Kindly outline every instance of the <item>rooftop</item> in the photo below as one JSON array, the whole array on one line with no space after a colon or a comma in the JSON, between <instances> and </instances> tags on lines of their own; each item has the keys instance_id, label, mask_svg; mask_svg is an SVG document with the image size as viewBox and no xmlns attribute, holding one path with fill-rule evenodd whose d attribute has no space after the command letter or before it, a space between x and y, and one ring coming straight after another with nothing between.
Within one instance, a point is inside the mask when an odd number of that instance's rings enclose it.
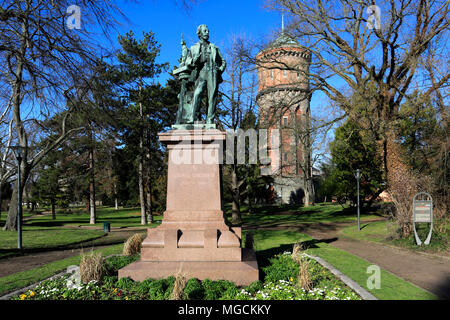
<instances>
[{"instance_id":1,"label":"rooftop","mask_svg":"<svg viewBox=\"0 0 450 320\"><path fill-rule=\"evenodd\" d=\"M281 47L297 47L302 48L302 47L295 39L290 36L283 30L282 31L278 38L277 38L268 45L266 49L269 49Z\"/></svg>"}]
</instances>

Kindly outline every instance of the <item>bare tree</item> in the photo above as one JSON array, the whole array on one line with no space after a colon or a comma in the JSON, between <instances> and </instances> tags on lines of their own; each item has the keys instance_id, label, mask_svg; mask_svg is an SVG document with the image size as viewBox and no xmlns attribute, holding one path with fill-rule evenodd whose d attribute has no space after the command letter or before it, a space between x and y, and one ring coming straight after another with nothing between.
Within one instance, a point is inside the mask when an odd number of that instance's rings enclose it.
<instances>
[{"instance_id":1,"label":"bare tree","mask_svg":"<svg viewBox=\"0 0 450 320\"><path fill-rule=\"evenodd\" d=\"M0 1L0 62L1 66L0 87L11 94L6 99L4 112L9 105L13 129L13 139L15 143L25 148L20 174L25 183L31 170L35 166L52 150L70 136L78 128L67 128L66 123L71 113L78 108L74 100L76 87L95 63L99 46L96 40L97 35L92 32L91 26L99 27L107 35L110 28L116 24L113 15L120 12L112 1L83 0L78 2L83 22L80 29L69 28L68 18L81 19L76 10L72 11L73 7L71 1L58 0L52 1L16 1ZM37 153L33 154L29 147L29 123L40 124L56 113L62 113L59 135L53 139ZM23 183L20 191L15 187L5 228L7 230L16 230L17 192L23 192ZM15 169L11 166L5 176L12 176Z\"/></svg>"},{"instance_id":2,"label":"bare tree","mask_svg":"<svg viewBox=\"0 0 450 320\"><path fill-rule=\"evenodd\" d=\"M256 77L254 65L245 58L251 54L252 46L249 40L245 36L239 35L232 35L229 48L225 52L227 63L227 68L225 72L226 77L221 90L223 115L220 119L220 125L232 131L233 135L228 135L233 137L233 147L235 147L235 135L241 127L244 117L247 112L253 112L256 107L255 101L256 91ZM237 224L241 222L240 202L241 195L241 187L244 183L245 179L239 176L238 171L239 165L237 159L237 153L234 152L232 165L230 163L231 182L229 187L232 195L232 220L233 224Z\"/></svg>"},{"instance_id":3,"label":"bare tree","mask_svg":"<svg viewBox=\"0 0 450 320\"><path fill-rule=\"evenodd\" d=\"M311 65L309 70L301 69L296 70L309 79L312 93L319 91L336 103L363 128L371 132L373 138L378 142L383 165L383 175L387 188L402 184L395 180L399 177L397 166L389 167L401 158L396 141L395 125L400 118L400 106L414 89L420 89L425 96L433 95L442 97L439 88L448 87L450 75L447 68L442 69L433 60L445 61L446 50L445 43L449 29L448 11L449 1L402 0L398 1L388 0L382 1L340 0L329 1L315 0L296 1L290 0L270 0L265 2L268 8L287 13L291 19L287 32L301 43L311 54ZM391 188L393 196L400 193ZM365 103L354 103L355 98ZM408 169L404 168L400 171L404 174Z\"/></svg>"}]
</instances>

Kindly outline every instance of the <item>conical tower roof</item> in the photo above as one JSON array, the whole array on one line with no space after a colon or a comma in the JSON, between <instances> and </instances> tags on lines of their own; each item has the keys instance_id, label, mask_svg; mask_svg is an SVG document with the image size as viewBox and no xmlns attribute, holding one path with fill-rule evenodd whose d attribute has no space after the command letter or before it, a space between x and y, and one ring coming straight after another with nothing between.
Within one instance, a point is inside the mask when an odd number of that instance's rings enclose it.
<instances>
[{"instance_id":1,"label":"conical tower roof","mask_svg":"<svg viewBox=\"0 0 450 320\"><path fill-rule=\"evenodd\" d=\"M282 30L279 36L273 41L268 45L266 49L270 49L284 47L294 47L303 48L295 39L290 36L283 30Z\"/></svg>"}]
</instances>

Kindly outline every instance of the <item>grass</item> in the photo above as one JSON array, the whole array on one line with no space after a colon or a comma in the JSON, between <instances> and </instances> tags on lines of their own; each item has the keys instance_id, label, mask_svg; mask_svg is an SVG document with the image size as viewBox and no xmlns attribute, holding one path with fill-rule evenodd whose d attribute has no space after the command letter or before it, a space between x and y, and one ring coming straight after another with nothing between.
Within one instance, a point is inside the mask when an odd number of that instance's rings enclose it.
<instances>
[{"instance_id":1,"label":"grass","mask_svg":"<svg viewBox=\"0 0 450 320\"><path fill-rule=\"evenodd\" d=\"M307 252L321 257L355 281L361 286L378 298L384 300L436 300L436 296L398 277L381 268L381 289L371 289L367 288L367 280L370 275L366 270L372 263L339 249L324 243L318 243L316 242ZM314 239L311 243L315 243Z\"/></svg>"},{"instance_id":2,"label":"grass","mask_svg":"<svg viewBox=\"0 0 450 320\"><path fill-rule=\"evenodd\" d=\"M155 223L144 226L140 224L140 214L138 209L134 208L128 208L119 210L109 207L99 207L97 211L97 223L93 225L89 224L89 214L82 209L72 209L72 213L67 210L58 212L54 221L51 215L41 215L33 216L33 218L24 220L22 231L22 242L24 250L20 253L17 249L17 232L0 230L0 259L14 255L34 252L72 248L81 244L89 246L94 244L99 245L103 245L119 242L113 236L109 236L108 240L102 239L106 235L103 230L103 222L110 222L112 227L140 227L144 228L157 226L159 224ZM155 216L155 221L160 221L163 216ZM88 226L94 228L79 228L79 226ZM6 219L6 212L1 218ZM3 227L4 219L0 224ZM27 217L31 216L28 212Z\"/></svg>"},{"instance_id":3,"label":"grass","mask_svg":"<svg viewBox=\"0 0 450 320\"><path fill-rule=\"evenodd\" d=\"M244 225L249 228L256 227L294 227L301 224L308 223L327 223L356 221L356 211L354 208L344 207L337 205L331 205L319 204L311 207L304 207L300 205L289 205L281 206L277 205L271 206L263 206L255 207L253 214L245 214L246 209L244 206L243 211L242 220ZM383 216L376 212L370 212L361 215L361 221L378 219ZM231 222L231 209L226 208L227 217Z\"/></svg>"},{"instance_id":4,"label":"grass","mask_svg":"<svg viewBox=\"0 0 450 320\"><path fill-rule=\"evenodd\" d=\"M26 222L26 225L33 226L44 226L48 227L63 226L87 226L103 228L103 222L110 222L112 227L142 227L140 220L140 208L124 208L116 211L113 207L108 207L98 206L96 213L96 224L90 224L90 214L83 208L78 208L67 210L57 212L55 221L52 219L51 215L40 215ZM154 221L162 221L162 216L154 215ZM157 226L155 224L148 226Z\"/></svg>"},{"instance_id":5,"label":"grass","mask_svg":"<svg viewBox=\"0 0 450 320\"><path fill-rule=\"evenodd\" d=\"M31 228L24 226L22 233L22 244L24 249L22 253L53 250L61 249L70 245L79 244L101 238L105 236L104 231L94 230L84 230L55 228ZM0 258L4 258L9 256L18 254L17 245L17 232L11 231L0 231L0 241L1 245L0 250Z\"/></svg>"},{"instance_id":6,"label":"grass","mask_svg":"<svg viewBox=\"0 0 450 320\"><path fill-rule=\"evenodd\" d=\"M25 287L43 280L54 275L55 274L64 270L71 265L79 265L81 257L81 255L77 255L72 257L50 263L37 268L17 273L4 277L0 278L0 295L3 295L15 290ZM123 248L123 244L118 244L110 247L97 250L94 252L101 252L105 256L113 254L120 254Z\"/></svg>"},{"instance_id":7,"label":"grass","mask_svg":"<svg viewBox=\"0 0 450 320\"><path fill-rule=\"evenodd\" d=\"M327 261L352 279L379 299L385 300L424 300L437 299L437 297L418 287L390 273L385 270L381 269L381 288L370 290L367 286L366 282L370 274L367 273L367 267L372 264L365 260L322 242L318 242L309 236L299 233L293 230L257 230L252 231L259 268L261 268L268 265L268 258L276 254L286 251L292 251L294 243L302 241L309 246L307 253L321 257ZM249 232L244 232L243 238Z\"/></svg>"},{"instance_id":8,"label":"grass","mask_svg":"<svg viewBox=\"0 0 450 320\"><path fill-rule=\"evenodd\" d=\"M294 228L304 223L316 223L356 221L356 214L353 209L345 208L338 205L318 205L311 207L293 206L281 206L257 207L252 215L243 215L244 226L256 229L251 231L243 231L243 244L248 232L252 232L258 262L260 269L268 264L268 258L285 251L291 251L294 243L302 241L310 245L309 253L322 257L342 272L366 288L366 281L369 275L365 272L370 263L365 260L333 247L325 243L319 243L310 237L288 228L281 230L263 230L257 228L268 227L287 227ZM89 225L89 215L82 211L69 213L57 213L57 220L52 220L50 216L40 216L25 222L24 234L42 233L34 239L24 240L24 244L29 240L35 242L36 247L67 244L84 239L102 234L103 230L75 229L63 229L69 226ZM80 260L80 255L59 261L53 262L41 267L0 278L0 294L20 288L39 281L52 275L72 264L78 264ZM381 299L435 299L435 296L387 272L382 269L382 287L378 290L371 290L372 294ZM103 228L103 221L110 221L113 227L126 226L141 226L139 212L136 208L126 209L116 211L112 208L99 208L96 227ZM383 227L379 221L367 225L363 230L376 241L381 241L377 235ZM105 255L113 253L121 253L123 244L107 247L101 250ZM5 243L2 237L10 237L9 246L14 245L17 233L0 232L0 243ZM376 212L362 216L361 222L381 217ZM64 231L71 235L69 239L65 239ZM162 216L155 216L156 220L161 220ZM58 230L62 230L60 235L55 236ZM53 241L53 244L45 244L46 241ZM77 235L74 231L81 231ZM154 227L156 223L148 226ZM102 241L101 238L94 241Z\"/></svg>"},{"instance_id":9,"label":"grass","mask_svg":"<svg viewBox=\"0 0 450 320\"><path fill-rule=\"evenodd\" d=\"M434 253L446 252L449 248L450 230L448 227L445 233L438 231L436 225L440 221L435 221L435 227L433 231L430 244L426 246L419 246L417 245L413 234L406 238L402 239L393 239L392 235L395 227L392 221L377 221L361 225L362 229L359 231L353 226L342 229L341 234L347 237L362 241L370 241L380 243L388 244L415 251L420 251ZM417 224L416 226L419 237L423 242L428 234L429 228L428 224Z\"/></svg>"}]
</instances>

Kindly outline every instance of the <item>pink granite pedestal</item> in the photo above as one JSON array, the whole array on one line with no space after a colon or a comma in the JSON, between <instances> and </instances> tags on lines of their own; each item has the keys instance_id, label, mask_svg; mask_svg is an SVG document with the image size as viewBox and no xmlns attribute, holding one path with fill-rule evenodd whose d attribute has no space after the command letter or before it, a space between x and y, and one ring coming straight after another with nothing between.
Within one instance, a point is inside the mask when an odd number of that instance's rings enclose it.
<instances>
[{"instance_id":1,"label":"pink granite pedestal","mask_svg":"<svg viewBox=\"0 0 450 320\"><path fill-rule=\"evenodd\" d=\"M167 196L167 205L161 225L155 228L149 228L141 250L141 260L127 266L119 271L119 278L126 277L139 281L149 278L160 279L182 272L189 278L218 280L220 279L233 281L238 285L247 285L258 279L258 268L254 251L241 249L241 228L231 228L226 224L221 207L221 182L220 159L225 133L218 130L173 130L167 133L159 133L160 140L167 145L169 153Z\"/></svg>"}]
</instances>

